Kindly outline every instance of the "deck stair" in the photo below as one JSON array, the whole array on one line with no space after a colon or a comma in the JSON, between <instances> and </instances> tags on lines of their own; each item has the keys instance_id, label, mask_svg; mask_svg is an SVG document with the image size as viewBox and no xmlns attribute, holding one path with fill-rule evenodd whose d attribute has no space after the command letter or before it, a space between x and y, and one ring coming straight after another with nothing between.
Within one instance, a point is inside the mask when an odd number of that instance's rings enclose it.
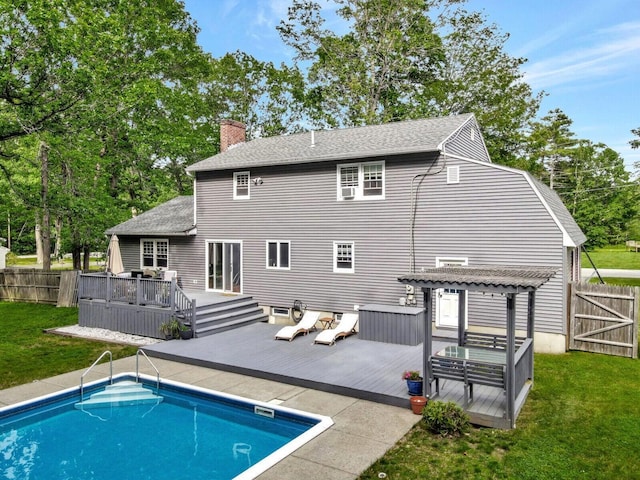
<instances>
[{"instance_id":1,"label":"deck stair","mask_svg":"<svg viewBox=\"0 0 640 480\"><path fill-rule=\"evenodd\" d=\"M107 386L104 390L92 394L88 399L75 404L75 408L80 409L120 406L125 406L145 404L157 404L163 401L163 397L156 394L149 388L144 386L140 383L133 381L125 380Z\"/></svg>"},{"instance_id":2,"label":"deck stair","mask_svg":"<svg viewBox=\"0 0 640 480\"><path fill-rule=\"evenodd\" d=\"M197 298L196 307L196 337L202 337L222 332L249 324L268 320L268 316L264 312L256 300L249 296L242 295L234 296L229 296L218 295L213 301L203 301Z\"/></svg>"}]
</instances>

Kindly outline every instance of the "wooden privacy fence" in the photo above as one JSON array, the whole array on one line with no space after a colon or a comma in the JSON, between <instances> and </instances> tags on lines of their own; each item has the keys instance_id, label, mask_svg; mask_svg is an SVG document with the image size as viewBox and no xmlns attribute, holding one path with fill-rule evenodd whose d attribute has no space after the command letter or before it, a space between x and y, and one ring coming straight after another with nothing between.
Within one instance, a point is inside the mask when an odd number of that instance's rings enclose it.
<instances>
[{"instance_id":1,"label":"wooden privacy fence","mask_svg":"<svg viewBox=\"0 0 640 480\"><path fill-rule=\"evenodd\" d=\"M636 358L638 354L638 309L640 293L640 288L634 287L581 283L571 283L570 288L571 292L569 349Z\"/></svg>"},{"instance_id":2,"label":"wooden privacy fence","mask_svg":"<svg viewBox=\"0 0 640 480\"><path fill-rule=\"evenodd\" d=\"M6 301L40 303L51 304L61 306L73 306L77 304L77 271L46 271L35 269L12 268L0 270L0 300Z\"/></svg>"}]
</instances>

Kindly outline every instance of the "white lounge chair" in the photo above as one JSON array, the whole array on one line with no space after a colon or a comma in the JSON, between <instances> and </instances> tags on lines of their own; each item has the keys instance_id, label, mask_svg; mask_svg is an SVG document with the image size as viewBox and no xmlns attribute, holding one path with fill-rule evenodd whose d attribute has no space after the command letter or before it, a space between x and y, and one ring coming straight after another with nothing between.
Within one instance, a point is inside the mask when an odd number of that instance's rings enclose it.
<instances>
[{"instance_id":1,"label":"white lounge chair","mask_svg":"<svg viewBox=\"0 0 640 480\"><path fill-rule=\"evenodd\" d=\"M297 325L285 326L276 333L275 339L283 339L291 341L299 334L302 333L306 335L310 331L316 329L316 324L319 318L320 312L316 312L306 311L303 316L303 317Z\"/></svg>"},{"instance_id":2,"label":"white lounge chair","mask_svg":"<svg viewBox=\"0 0 640 480\"><path fill-rule=\"evenodd\" d=\"M345 313L336 327L332 329L322 331L315 337L314 343L317 343L329 345L333 345L338 338L357 333L354 331L358 321L358 314L354 313Z\"/></svg>"}]
</instances>

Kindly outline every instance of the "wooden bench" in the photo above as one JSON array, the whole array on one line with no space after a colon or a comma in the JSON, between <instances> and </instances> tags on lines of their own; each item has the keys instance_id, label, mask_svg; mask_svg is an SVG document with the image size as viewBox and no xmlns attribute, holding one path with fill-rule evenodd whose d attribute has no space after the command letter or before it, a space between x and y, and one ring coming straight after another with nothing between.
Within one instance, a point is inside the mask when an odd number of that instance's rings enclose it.
<instances>
[{"instance_id":1,"label":"wooden bench","mask_svg":"<svg viewBox=\"0 0 640 480\"><path fill-rule=\"evenodd\" d=\"M506 335L464 331L463 346L467 347L490 348L506 350ZM525 337L516 337L515 342L516 350L521 347L526 339Z\"/></svg>"},{"instance_id":2,"label":"wooden bench","mask_svg":"<svg viewBox=\"0 0 640 480\"><path fill-rule=\"evenodd\" d=\"M431 370L432 377L429 381L435 381L436 385L436 394L439 395L439 379L448 379L464 382L464 407L466 408L470 402L473 402L473 384L480 384L505 389L505 378L506 366L499 364L483 363L471 360L432 356L429 361Z\"/></svg>"},{"instance_id":3,"label":"wooden bench","mask_svg":"<svg viewBox=\"0 0 640 480\"><path fill-rule=\"evenodd\" d=\"M626 246L628 251L634 251L637 253L640 248L640 242L631 240L625 242Z\"/></svg>"}]
</instances>

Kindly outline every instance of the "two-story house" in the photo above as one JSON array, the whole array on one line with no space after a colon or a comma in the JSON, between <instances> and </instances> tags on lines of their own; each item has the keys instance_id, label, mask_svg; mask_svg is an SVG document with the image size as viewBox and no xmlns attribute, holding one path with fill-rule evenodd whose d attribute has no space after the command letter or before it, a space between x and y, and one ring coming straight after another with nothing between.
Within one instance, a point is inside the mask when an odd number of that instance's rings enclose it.
<instances>
[{"instance_id":1,"label":"two-story house","mask_svg":"<svg viewBox=\"0 0 640 480\"><path fill-rule=\"evenodd\" d=\"M536 350L565 351L568 283L580 278L580 247L586 238L556 194L526 172L491 163L475 116L463 115L255 139L245 143L244 125L230 120L221 124L221 153L190 166L187 171L194 177L194 197L180 197L110 229L107 233L119 235L125 269L162 268L178 271L182 288L225 293L243 293L253 296L271 317L288 316L296 298L313 310L344 313L370 303L396 305L421 299L421 295L409 296L397 277L424 268L448 265L514 265L555 267L557 274L536 293ZM504 299L478 293L467 296L469 314L477 328L489 330L497 326L494 319L504 314ZM444 330L458 326L457 290L439 291L435 303L435 328Z\"/></svg>"}]
</instances>

